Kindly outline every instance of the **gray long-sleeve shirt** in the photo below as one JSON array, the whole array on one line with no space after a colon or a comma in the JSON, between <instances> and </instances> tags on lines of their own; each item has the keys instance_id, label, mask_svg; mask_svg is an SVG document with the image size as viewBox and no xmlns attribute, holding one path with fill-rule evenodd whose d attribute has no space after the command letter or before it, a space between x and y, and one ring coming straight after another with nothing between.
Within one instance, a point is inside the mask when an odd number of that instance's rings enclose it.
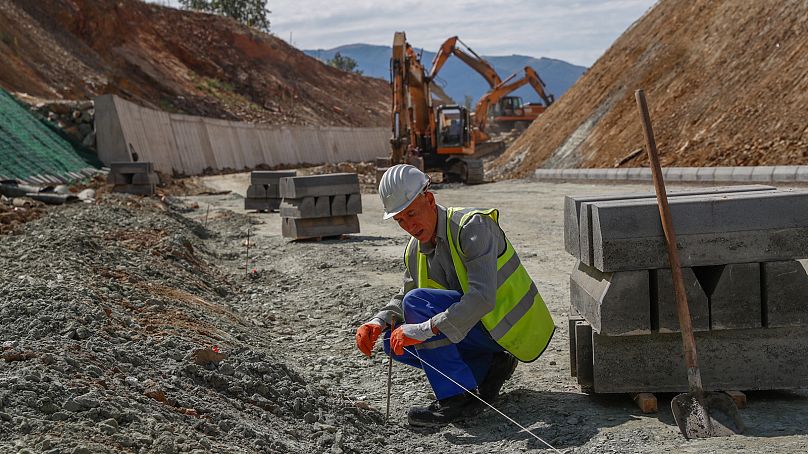
<instances>
[{"instance_id":1,"label":"gray long-sleeve shirt","mask_svg":"<svg viewBox=\"0 0 808 454\"><path fill-rule=\"evenodd\" d=\"M496 222L488 216L478 214L473 216L460 231L459 247L462 251L460 257L467 269L468 281L468 291L464 293L460 301L432 318L432 323L454 343L460 342L481 318L495 307L497 286L497 257L506 250L505 235ZM436 242L434 247L428 243L419 243L420 250L426 257L429 277L447 289L463 292L459 279L455 271L447 236L447 210L438 204ZM399 323L403 320L402 301L407 292L415 288L415 281L406 270L402 288L375 317L389 324L393 321Z\"/></svg>"}]
</instances>

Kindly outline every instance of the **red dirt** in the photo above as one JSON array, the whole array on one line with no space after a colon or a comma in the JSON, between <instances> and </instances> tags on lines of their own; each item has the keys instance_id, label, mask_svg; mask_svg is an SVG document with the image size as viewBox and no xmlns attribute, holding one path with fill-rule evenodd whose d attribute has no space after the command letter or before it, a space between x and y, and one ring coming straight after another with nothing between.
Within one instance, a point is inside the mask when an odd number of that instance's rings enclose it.
<instances>
[{"instance_id":1,"label":"red dirt","mask_svg":"<svg viewBox=\"0 0 808 454\"><path fill-rule=\"evenodd\" d=\"M728 166L808 164L808 3L803 0L763 1L662 0L627 30L578 82L542 115L492 166L498 178L528 176L536 167L613 167L632 151L642 147L644 140L633 91L641 88L645 90L663 166ZM648 166L645 152L621 165L625 167ZM589 128L582 126L588 121L595 123Z\"/></svg>"},{"instance_id":2,"label":"red dirt","mask_svg":"<svg viewBox=\"0 0 808 454\"><path fill-rule=\"evenodd\" d=\"M169 111L227 119L278 124L295 124L353 126L384 126L389 122L389 87L386 81L344 72L323 64L275 37L249 28L225 17L168 8L135 0L3 0L0 7L0 87L48 99L87 99L99 94L114 93L142 105Z\"/></svg>"}]
</instances>

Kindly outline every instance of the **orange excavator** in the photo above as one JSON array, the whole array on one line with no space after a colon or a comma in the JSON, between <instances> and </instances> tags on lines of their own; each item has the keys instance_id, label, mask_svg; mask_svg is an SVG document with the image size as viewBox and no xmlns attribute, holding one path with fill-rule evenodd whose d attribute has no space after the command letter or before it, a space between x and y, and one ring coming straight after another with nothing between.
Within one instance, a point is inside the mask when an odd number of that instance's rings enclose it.
<instances>
[{"instance_id":1,"label":"orange excavator","mask_svg":"<svg viewBox=\"0 0 808 454\"><path fill-rule=\"evenodd\" d=\"M502 82L495 69L486 61L464 43L456 35L446 40L434 57L432 67L429 73L429 81L433 80L451 55L455 55L459 59L478 73L488 82L490 90ZM458 42L466 49L456 47Z\"/></svg>"},{"instance_id":2,"label":"orange excavator","mask_svg":"<svg viewBox=\"0 0 808 454\"><path fill-rule=\"evenodd\" d=\"M407 41L405 32L395 32L390 65L392 96L392 136L390 141L392 146L391 163L396 164L421 160L425 171L443 171L444 181L459 181L469 184L483 183L483 164L481 160L469 157L476 151L469 110L460 105L441 105L433 108L430 86L431 79L427 75L418 55Z\"/></svg>"},{"instance_id":3,"label":"orange excavator","mask_svg":"<svg viewBox=\"0 0 808 454\"><path fill-rule=\"evenodd\" d=\"M524 70L524 76L514 81L515 74L495 86L479 100L475 108L474 118L475 128L482 133L480 137L481 141L487 140L489 132L508 131L512 129L522 131L554 102L554 96L545 92L545 84L533 68L526 66ZM524 103L520 96L506 96L510 93L525 85L530 84L543 101L544 105L536 103Z\"/></svg>"}]
</instances>

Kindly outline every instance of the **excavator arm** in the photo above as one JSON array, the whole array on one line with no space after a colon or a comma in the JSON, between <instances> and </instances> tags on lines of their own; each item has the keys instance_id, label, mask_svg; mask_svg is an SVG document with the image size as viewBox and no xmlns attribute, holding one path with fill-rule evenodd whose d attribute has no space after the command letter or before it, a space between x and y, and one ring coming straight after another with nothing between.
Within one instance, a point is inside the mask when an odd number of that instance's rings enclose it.
<instances>
[{"instance_id":1,"label":"excavator arm","mask_svg":"<svg viewBox=\"0 0 808 454\"><path fill-rule=\"evenodd\" d=\"M541 79L536 71L530 66L526 66L524 69L525 73L525 77L530 84L545 103L545 107L549 107L554 101L554 96L545 92L544 88L546 85Z\"/></svg>"},{"instance_id":2,"label":"excavator arm","mask_svg":"<svg viewBox=\"0 0 808 454\"><path fill-rule=\"evenodd\" d=\"M492 89L501 83L500 77L492 66L470 48L460 41L457 36L453 36L445 41L434 57L432 66L428 76L429 81L433 80L451 55L455 55L459 59L478 73L486 80ZM465 50L457 47L458 41L462 44Z\"/></svg>"},{"instance_id":3,"label":"excavator arm","mask_svg":"<svg viewBox=\"0 0 808 454\"><path fill-rule=\"evenodd\" d=\"M391 157L394 164L403 162L408 147L422 147L425 142L434 142L433 135L434 113L432 109L429 83L425 74L424 68L414 50L407 42L405 32L395 32L390 67L390 75L392 91L392 132L391 143L393 152Z\"/></svg>"}]
</instances>

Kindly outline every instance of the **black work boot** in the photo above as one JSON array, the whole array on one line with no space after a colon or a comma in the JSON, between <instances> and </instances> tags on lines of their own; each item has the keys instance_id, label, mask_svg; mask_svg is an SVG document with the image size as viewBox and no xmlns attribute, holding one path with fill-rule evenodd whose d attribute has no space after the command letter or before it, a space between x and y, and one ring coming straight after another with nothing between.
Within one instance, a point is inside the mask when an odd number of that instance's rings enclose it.
<instances>
[{"instance_id":1,"label":"black work boot","mask_svg":"<svg viewBox=\"0 0 808 454\"><path fill-rule=\"evenodd\" d=\"M446 399L433 401L428 407L412 407L408 412L408 421L410 425L421 427L440 427L455 422L475 416L484 409L484 405L479 399L468 392L463 393ZM479 395L475 389L473 393Z\"/></svg>"},{"instance_id":2,"label":"black work boot","mask_svg":"<svg viewBox=\"0 0 808 454\"><path fill-rule=\"evenodd\" d=\"M492 403L496 398L505 381L511 377L518 364L518 360L513 355L508 352L500 352L494 354L494 358L487 374L483 382L479 387L480 396L487 402Z\"/></svg>"}]
</instances>

